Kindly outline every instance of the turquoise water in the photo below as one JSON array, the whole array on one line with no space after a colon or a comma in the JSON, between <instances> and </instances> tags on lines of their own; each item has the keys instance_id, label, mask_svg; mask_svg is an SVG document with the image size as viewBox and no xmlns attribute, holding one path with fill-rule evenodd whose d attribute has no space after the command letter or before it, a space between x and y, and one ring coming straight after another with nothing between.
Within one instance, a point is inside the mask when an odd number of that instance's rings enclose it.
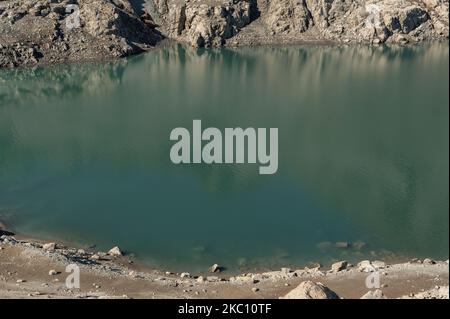
<instances>
[{"instance_id":1,"label":"turquoise water","mask_svg":"<svg viewBox=\"0 0 450 319\"><path fill-rule=\"evenodd\" d=\"M214 50L196 50L176 45L125 60L99 64L69 65L0 71L0 217L20 232L79 243L105 249L118 245L150 264L178 270L203 270L214 262L231 270L305 263L312 261L330 262L334 259L350 259L414 256L421 257L448 258L449 124L449 56L448 43L407 48L314 46L270 47ZM171 130L176 127L192 128L192 119L201 119L203 127L279 127L279 169L275 175L258 175L258 165L243 164L211 165L174 165L169 158ZM362 250L333 248L335 241L363 241L368 244Z\"/></svg>"}]
</instances>

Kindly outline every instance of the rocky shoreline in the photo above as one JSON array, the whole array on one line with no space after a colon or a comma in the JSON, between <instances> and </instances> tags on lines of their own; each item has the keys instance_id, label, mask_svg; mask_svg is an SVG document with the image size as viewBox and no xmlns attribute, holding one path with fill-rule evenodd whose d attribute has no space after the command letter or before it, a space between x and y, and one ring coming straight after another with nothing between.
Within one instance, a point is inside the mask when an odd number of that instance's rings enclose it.
<instances>
[{"instance_id":1,"label":"rocky shoreline","mask_svg":"<svg viewBox=\"0 0 450 319\"><path fill-rule=\"evenodd\" d=\"M151 50L168 39L188 44L195 47L244 46L267 44L317 43L335 43L346 44L363 43L372 45L387 44L413 44L422 42L447 40L449 33L448 20L449 0L349 0L341 1L307 0L298 1L284 0L152 0L145 1L127 0L0 0L0 68L71 62L100 61L123 57Z\"/></svg>"},{"instance_id":2,"label":"rocky shoreline","mask_svg":"<svg viewBox=\"0 0 450 319\"><path fill-rule=\"evenodd\" d=\"M421 260L415 259L405 263L391 264L375 260L365 260L353 265L345 261L339 261L326 268L319 265L313 268L306 267L298 269L282 268L280 270L257 273L247 273L231 276L221 272L222 268L216 264L209 269L209 275L196 275L185 272L181 273L150 269L141 265L131 256L123 254L119 247L114 247L106 253L68 247L58 243L16 238L12 232L0 230L0 298L261 298L318 299L354 298L371 299L398 298L431 299L449 299L448 281L449 277L448 261ZM77 289L70 289L65 286L65 278L69 275L65 271L67 265L75 265L80 268L81 286ZM366 285L367 277L375 273L380 276L379 285L369 289Z\"/></svg>"}]
</instances>

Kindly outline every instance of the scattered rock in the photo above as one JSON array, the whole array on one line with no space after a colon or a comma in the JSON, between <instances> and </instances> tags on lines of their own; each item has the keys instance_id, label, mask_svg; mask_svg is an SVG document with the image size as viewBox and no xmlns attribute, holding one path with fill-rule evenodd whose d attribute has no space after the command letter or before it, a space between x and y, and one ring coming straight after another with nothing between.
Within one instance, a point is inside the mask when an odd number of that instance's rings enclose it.
<instances>
[{"instance_id":1,"label":"scattered rock","mask_svg":"<svg viewBox=\"0 0 450 319\"><path fill-rule=\"evenodd\" d=\"M203 276L199 276L197 279L198 284L199 283L202 283L206 281L206 280Z\"/></svg>"},{"instance_id":2,"label":"scattered rock","mask_svg":"<svg viewBox=\"0 0 450 319\"><path fill-rule=\"evenodd\" d=\"M254 287L251 289L253 293L254 291L255 293L259 291L260 289L256 287Z\"/></svg>"},{"instance_id":3,"label":"scattered rock","mask_svg":"<svg viewBox=\"0 0 450 319\"><path fill-rule=\"evenodd\" d=\"M386 298L382 291L378 289L377 290L373 290L369 291L360 298L362 299L386 299Z\"/></svg>"},{"instance_id":4,"label":"scattered rock","mask_svg":"<svg viewBox=\"0 0 450 319\"><path fill-rule=\"evenodd\" d=\"M297 287L284 296L283 299L339 299L338 295L330 289L321 283L317 283L310 281L305 281L300 283Z\"/></svg>"},{"instance_id":5,"label":"scattered rock","mask_svg":"<svg viewBox=\"0 0 450 319\"><path fill-rule=\"evenodd\" d=\"M215 264L211 266L209 270L212 273L220 272L222 271L222 267L217 264Z\"/></svg>"},{"instance_id":6,"label":"scattered rock","mask_svg":"<svg viewBox=\"0 0 450 319\"><path fill-rule=\"evenodd\" d=\"M52 251L56 249L56 244L52 242L51 243L47 243L42 246L43 249L48 251Z\"/></svg>"},{"instance_id":7,"label":"scattered rock","mask_svg":"<svg viewBox=\"0 0 450 319\"><path fill-rule=\"evenodd\" d=\"M100 258L100 256L96 254L92 254L94 255L91 255L89 259L96 261L98 261Z\"/></svg>"},{"instance_id":8,"label":"scattered rock","mask_svg":"<svg viewBox=\"0 0 450 319\"><path fill-rule=\"evenodd\" d=\"M116 246L112 248L108 251L108 255L113 256L123 256L123 254L119 247L117 246Z\"/></svg>"},{"instance_id":9,"label":"scattered rock","mask_svg":"<svg viewBox=\"0 0 450 319\"><path fill-rule=\"evenodd\" d=\"M191 274L186 272L184 272L180 274L180 277L183 278L191 278Z\"/></svg>"},{"instance_id":10,"label":"scattered rock","mask_svg":"<svg viewBox=\"0 0 450 319\"><path fill-rule=\"evenodd\" d=\"M52 270L49 271L49 275L52 276L57 275L60 273L57 271L52 269Z\"/></svg>"},{"instance_id":11,"label":"scattered rock","mask_svg":"<svg viewBox=\"0 0 450 319\"><path fill-rule=\"evenodd\" d=\"M291 273L291 269L289 268L283 267L282 269L281 267L281 272L287 274Z\"/></svg>"},{"instance_id":12,"label":"scattered rock","mask_svg":"<svg viewBox=\"0 0 450 319\"><path fill-rule=\"evenodd\" d=\"M18 279L17 278L16 283L23 283L27 281L23 279L22 279Z\"/></svg>"},{"instance_id":13,"label":"scattered rock","mask_svg":"<svg viewBox=\"0 0 450 319\"><path fill-rule=\"evenodd\" d=\"M410 260L409 263L414 264L422 264L422 260L421 260L417 258L414 258Z\"/></svg>"},{"instance_id":14,"label":"scattered rock","mask_svg":"<svg viewBox=\"0 0 450 319\"><path fill-rule=\"evenodd\" d=\"M385 263L381 261L374 261L372 262L368 260L365 260L358 263L358 270L362 272L374 272L387 267Z\"/></svg>"},{"instance_id":15,"label":"scattered rock","mask_svg":"<svg viewBox=\"0 0 450 319\"><path fill-rule=\"evenodd\" d=\"M436 264L436 261L432 260L434 259L427 258L423 260L423 264L429 265L433 265Z\"/></svg>"},{"instance_id":16,"label":"scattered rock","mask_svg":"<svg viewBox=\"0 0 450 319\"><path fill-rule=\"evenodd\" d=\"M401 297L398 299L449 299L449 286L437 286L427 291L426 291L414 294L410 294L406 296Z\"/></svg>"},{"instance_id":17,"label":"scattered rock","mask_svg":"<svg viewBox=\"0 0 450 319\"><path fill-rule=\"evenodd\" d=\"M220 278L216 276L207 276L206 279L207 281L212 282L216 282L220 281Z\"/></svg>"},{"instance_id":18,"label":"scattered rock","mask_svg":"<svg viewBox=\"0 0 450 319\"><path fill-rule=\"evenodd\" d=\"M340 262L333 263L331 267L331 272L336 272L334 273L347 269L348 265L348 262L346 261L338 261Z\"/></svg>"},{"instance_id":19,"label":"scattered rock","mask_svg":"<svg viewBox=\"0 0 450 319\"><path fill-rule=\"evenodd\" d=\"M387 267L386 263L382 261L376 260L374 261L372 261L371 264L375 269L376 270L383 269Z\"/></svg>"}]
</instances>

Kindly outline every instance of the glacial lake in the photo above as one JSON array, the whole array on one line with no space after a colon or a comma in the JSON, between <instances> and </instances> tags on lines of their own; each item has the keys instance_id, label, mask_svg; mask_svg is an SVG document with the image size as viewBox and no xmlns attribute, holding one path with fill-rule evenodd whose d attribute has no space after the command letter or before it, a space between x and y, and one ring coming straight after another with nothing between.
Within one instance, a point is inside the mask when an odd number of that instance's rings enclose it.
<instances>
[{"instance_id":1,"label":"glacial lake","mask_svg":"<svg viewBox=\"0 0 450 319\"><path fill-rule=\"evenodd\" d=\"M84 246L95 244L97 250L106 250L116 245L134 254L149 265L177 271L204 271L215 262L233 271L294 265L304 266L311 262L329 263L339 259L405 259L411 257L449 258L449 46L444 43L411 47L389 47L303 46L200 50L174 45L132 58L111 62L0 70L0 218L19 233L50 239L58 239ZM170 160L170 131L177 127L192 128L193 119L201 119L203 127L279 128L279 169L275 175L260 175L256 164L212 165L201 164L175 165ZM350 248L336 248L335 242L354 243Z\"/></svg>"}]
</instances>

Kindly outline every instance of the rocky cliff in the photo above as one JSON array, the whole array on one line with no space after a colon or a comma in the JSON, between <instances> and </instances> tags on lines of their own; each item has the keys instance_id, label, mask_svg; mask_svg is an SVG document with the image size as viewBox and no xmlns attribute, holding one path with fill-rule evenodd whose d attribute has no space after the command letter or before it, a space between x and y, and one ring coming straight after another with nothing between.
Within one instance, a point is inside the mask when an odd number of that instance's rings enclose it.
<instances>
[{"instance_id":1,"label":"rocky cliff","mask_svg":"<svg viewBox=\"0 0 450 319\"><path fill-rule=\"evenodd\" d=\"M162 38L150 20L135 11L128 0L0 0L0 67L13 67L23 65L31 65L39 62L48 64L68 62L111 59L141 52L150 48L157 44Z\"/></svg>"},{"instance_id":2,"label":"rocky cliff","mask_svg":"<svg viewBox=\"0 0 450 319\"><path fill-rule=\"evenodd\" d=\"M149 11L161 25L163 31L168 37L189 43L194 46L216 46L226 44L232 45L316 41L383 43L399 43L418 42L426 40L448 38L448 0L248 0L149 0L147 3Z\"/></svg>"},{"instance_id":3,"label":"rocky cliff","mask_svg":"<svg viewBox=\"0 0 450 319\"><path fill-rule=\"evenodd\" d=\"M111 59L141 52L150 49L165 38L187 43L195 47L209 47L307 42L368 43L372 44L391 43L405 44L431 40L448 39L449 31L448 20L449 0L185 0L0 0L0 67L11 67L41 63L49 64L67 62Z\"/></svg>"}]
</instances>

